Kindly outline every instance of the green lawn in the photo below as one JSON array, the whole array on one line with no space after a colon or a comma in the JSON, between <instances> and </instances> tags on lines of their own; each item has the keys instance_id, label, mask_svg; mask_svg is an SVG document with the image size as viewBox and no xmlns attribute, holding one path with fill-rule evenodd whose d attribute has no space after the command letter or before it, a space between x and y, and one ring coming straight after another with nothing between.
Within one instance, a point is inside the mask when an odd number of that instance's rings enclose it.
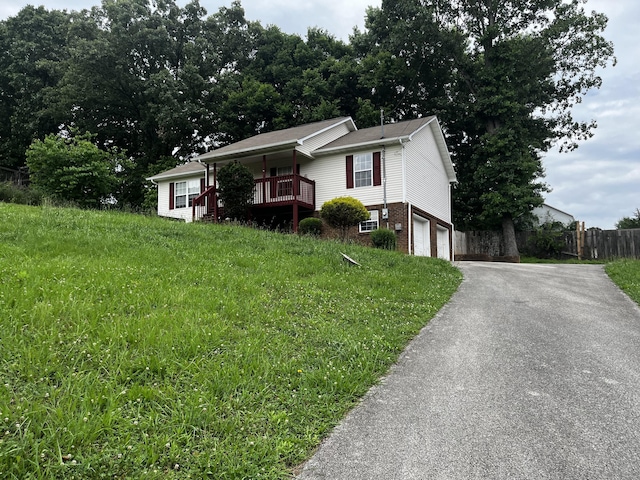
<instances>
[{"instance_id":1,"label":"green lawn","mask_svg":"<svg viewBox=\"0 0 640 480\"><path fill-rule=\"evenodd\" d=\"M0 203L0 479L184 478L288 478L292 468L307 458L323 437L394 362L404 346L449 298L461 281L461 273L447 262L239 227L181 223L136 215L44 207L27 207ZM363 264L350 268L340 257L341 250Z\"/></svg>"},{"instance_id":2,"label":"green lawn","mask_svg":"<svg viewBox=\"0 0 640 480\"><path fill-rule=\"evenodd\" d=\"M640 304L640 260L621 259L610 263L605 268L605 269L610 278L637 303Z\"/></svg>"}]
</instances>

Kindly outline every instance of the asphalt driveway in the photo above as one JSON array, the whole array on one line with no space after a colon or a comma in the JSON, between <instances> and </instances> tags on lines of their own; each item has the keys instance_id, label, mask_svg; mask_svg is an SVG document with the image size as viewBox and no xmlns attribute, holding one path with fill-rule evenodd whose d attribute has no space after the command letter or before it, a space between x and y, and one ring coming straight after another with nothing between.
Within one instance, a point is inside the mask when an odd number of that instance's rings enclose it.
<instances>
[{"instance_id":1,"label":"asphalt driveway","mask_svg":"<svg viewBox=\"0 0 640 480\"><path fill-rule=\"evenodd\" d=\"M452 300L411 343L389 375L367 395L361 404L338 426L300 473L299 480L421 479L640 479L640 309L609 280L600 265L541 265L468 262L459 264L466 278Z\"/></svg>"}]
</instances>

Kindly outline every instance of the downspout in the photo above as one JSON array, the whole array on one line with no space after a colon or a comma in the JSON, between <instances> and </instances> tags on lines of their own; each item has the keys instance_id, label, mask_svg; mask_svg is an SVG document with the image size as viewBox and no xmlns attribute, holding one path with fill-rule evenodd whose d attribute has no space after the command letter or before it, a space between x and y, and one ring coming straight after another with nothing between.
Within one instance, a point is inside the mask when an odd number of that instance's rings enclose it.
<instances>
[{"instance_id":1,"label":"downspout","mask_svg":"<svg viewBox=\"0 0 640 480\"><path fill-rule=\"evenodd\" d=\"M387 202L387 188L386 165L386 148L383 144L382 149L382 171L383 179L382 177L383 187L383 210L382 214L383 220L386 220L386 228L389 229L389 216Z\"/></svg>"},{"instance_id":2,"label":"downspout","mask_svg":"<svg viewBox=\"0 0 640 480\"><path fill-rule=\"evenodd\" d=\"M387 188L386 165L386 148L384 144L382 146L382 167L383 199L383 204L382 219L386 221L386 228L389 229L389 216L387 202ZM384 139L384 112L382 108L380 110L381 134L381 139Z\"/></svg>"}]
</instances>

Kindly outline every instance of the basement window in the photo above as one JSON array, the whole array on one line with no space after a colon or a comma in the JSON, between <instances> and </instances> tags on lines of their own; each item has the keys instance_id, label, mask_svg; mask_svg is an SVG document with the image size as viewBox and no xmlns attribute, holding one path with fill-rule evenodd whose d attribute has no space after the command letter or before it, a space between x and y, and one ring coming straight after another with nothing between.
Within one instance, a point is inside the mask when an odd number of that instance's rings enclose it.
<instances>
[{"instance_id":1,"label":"basement window","mask_svg":"<svg viewBox=\"0 0 640 480\"><path fill-rule=\"evenodd\" d=\"M373 210L369 212L370 216L369 220L359 223L359 233L367 233L379 229L379 210Z\"/></svg>"}]
</instances>

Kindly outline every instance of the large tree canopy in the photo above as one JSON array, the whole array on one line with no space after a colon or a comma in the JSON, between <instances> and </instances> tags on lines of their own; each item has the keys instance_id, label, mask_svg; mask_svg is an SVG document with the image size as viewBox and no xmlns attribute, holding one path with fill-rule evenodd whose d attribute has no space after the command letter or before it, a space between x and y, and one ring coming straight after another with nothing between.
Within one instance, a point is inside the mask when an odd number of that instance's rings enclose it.
<instances>
[{"instance_id":1,"label":"large tree canopy","mask_svg":"<svg viewBox=\"0 0 640 480\"><path fill-rule=\"evenodd\" d=\"M17 16L0 23L0 164L15 168L24 164L26 147L33 141L58 132L61 126L95 132L100 148L117 146L131 157L120 173L127 181L117 196L118 202L139 206L145 193L144 178L208 149L264 132L341 115L352 115L362 128L376 124L382 107L389 122L434 113L441 118L460 181L454 190L454 220L458 228L503 228L512 235L514 223L541 202L545 189L541 156L554 142L569 150L591 134L594 124L575 122L570 110L589 89L600 87L597 69L612 62L613 47L601 36L607 20L603 15L585 13L582 0L383 0L381 7L368 9L365 32L355 32L348 45L319 29L309 29L306 39L246 20L239 0L209 16L196 0L181 7L173 0L107 0L90 10L70 13L25 7Z\"/></svg>"},{"instance_id":2,"label":"large tree canopy","mask_svg":"<svg viewBox=\"0 0 640 480\"><path fill-rule=\"evenodd\" d=\"M445 126L457 171L459 183L454 190L454 218L459 228L493 228L501 224L507 241L507 255L517 255L513 222L542 202L541 194L545 189L541 156L555 142L560 142L564 148L575 148L576 142L591 135L595 124L575 122L570 110L589 89L601 86L597 68L607 66L613 57L613 46L601 36L607 20L604 15L584 12L582 0L383 0L381 8L368 10L367 30L353 39L360 53L372 52L363 56L363 64L369 66L369 82L375 86L382 79L388 90L384 95L394 117L412 116L427 111L439 114Z\"/></svg>"}]
</instances>

